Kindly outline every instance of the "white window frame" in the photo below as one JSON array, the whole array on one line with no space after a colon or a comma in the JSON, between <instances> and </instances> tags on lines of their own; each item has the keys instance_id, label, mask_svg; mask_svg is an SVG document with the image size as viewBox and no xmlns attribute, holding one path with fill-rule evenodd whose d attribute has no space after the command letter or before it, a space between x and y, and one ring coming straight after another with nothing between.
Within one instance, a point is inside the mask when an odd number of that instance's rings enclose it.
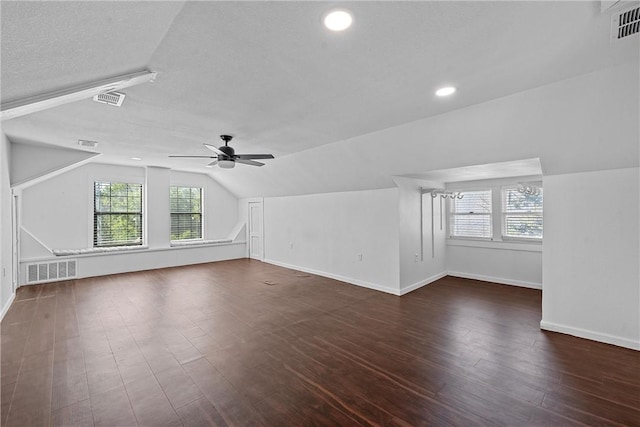
<instances>
[{"instance_id":1,"label":"white window frame","mask_svg":"<svg viewBox=\"0 0 640 427\"><path fill-rule=\"evenodd\" d=\"M170 197L172 187L173 188L195 188L200 190L200 215L201 221L200 225L201 231L201 235L199 238L181 239L171 239L171 229L169 237L171 243L182 242L198 242L204 240L205 232L205 202L204 198L205 194L204 188L200 186L188 184L171 184L169 190L170 190L169 197ZM171 210L171 205L170 203L169 212L170 216L175 213Z\"/></svg>"},{"instance_id":2,"label":"white window frame","mask_svg":"<svg viewBox=\"0 0 640 427\"><path fill-rule=\"evenodd\" d=\"M92 181L91 190L92 195L91 199L92 205L90 226L91 224L90 243L90 247L94 248L125 247L138 248L145 245L146 234L146 204L145 202L146 192L144 184L139 183L134 180L96 179ZM107 245L96 245L96 220L99 215L96 209L96 198L95 185L100 182L100 183L117 184L136 185L140 186L141 191L140 212L135 214L140 216L140 225L141 229L140 242L130 242L132 241ZM122 212L122 214L134 214L130 212ZM111 214L118 214L118 212L114 212Z\"/></svg>"},{"instance_id":3,"label":"white window frame","mask_svg":"<svg viewBox=\"0 0 640 427\"><path fill-rule=\"evenodd\" d=\"M477 188L461 191L461 193L484 192L489 192L491 200L490 212L486 213L454 213L455 199L448 199L449 207L448 234L450 239L472 240L485 241L492 241L495 233L494 214L494 203L493 205L494 192L492 188L489 187ZM490 220L490 235L485 237L474 236L454 235L453 232L453 222L455 216L468 216L470 215L484 216L488 215Z\"/></svg>"},{"instance_id":4,"label":"white window frame","mask_svg":"<svg viewBox=\"0 0 640 427\"><path fill-rule=\"evenodd\" d=\"M515 236L511 236L507 235L507 216L513 215L516 216L524 216L539 217L542 221L544 209L544 201L543 204L542 211L538 212L523 212L515 213L506 211L506 192L511 190L518 191L518 184L514 185L505 185L500 188L500 203L502 215L501 216L501 239L504 241L512 241L535 242L542 242L543 236L539 237ZM535 184L542 190L542 186L540 182ZM544 232L544 224L543 226L543 234Z\"/></svg>"},{"instance_id":5,"label":"white window frame","mask_svg":"<svg viewBox=\"0 0 640 427\"><path fill-rule=\"evenodd\" d=\"M516 237L504 236L505 220L503 202L503 188L517 188L519 180L498 179L494 181L473 183L464 186L460 185L453 185L445 187L448 191L464 193L467 192L484 191L491 190L492 198L492 210L491 214L492 222L492 238L485 238L458 236L452 235L452 221L453 201L447 197L447 210L448 214L446 223L448 244L466 246L497 247L514 249L521 248L528 248L523 250L539 251L544 238L530 237ZM528 176L524 182L530 183L542 189L544 184L540 181ZM540 215L544 216L544 201L543 204L543 211Z\"/></svg>"}]
</instances>

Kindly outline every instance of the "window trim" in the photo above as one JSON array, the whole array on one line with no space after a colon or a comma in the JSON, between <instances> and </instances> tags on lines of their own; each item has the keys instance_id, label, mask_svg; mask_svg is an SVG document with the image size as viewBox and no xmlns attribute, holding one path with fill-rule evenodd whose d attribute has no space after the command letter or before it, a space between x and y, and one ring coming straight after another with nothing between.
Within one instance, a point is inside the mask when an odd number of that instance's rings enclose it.
<instances>
[{"instance_id":1,"label":"window trim","mask_svg":"<svg viewBox=\"0 0 640 427\"><path fill-rule=\"evenodd\" d=\"M447 190L464 193L470 192L491 190L492 198L492 210L491 214L492 224L492 238L485 238L458 236L452 235L452 212L453 208L451 199L446 200L447 205L446 209L448 213L446 222L447 232L447 244L456 245L456 240L463 246L474 246L476 243L480 245L498 245L502 243L520 245L531 245L535 247L542 245L544 237L544 228L542 238L535 238L504 236L504 228L505 226L503 200L503 188L517 188L520 179L516 178L512 180L503 179L497 180L489 180L477 183L467 182L467 186L458 185L446 186ZM529 178L522 182L532 183L543 189L543 183L539 177L530 176L521 178ZM544 201L541 215L544 216Z\"/></svg>"},{"instance_id":2,"label":"window trim","mask_svg":"<svg viewBox=\"0 0 640 427\"><path fill-rule=\"evenodd\" d=\"M494 215L493 196L494 192L491 187L480 187L466 190L455 190L462 192L480 192L487 191L490 193L491 203L491 211L488 213L454 213L455 200L447 199L448 206L447 207L448 211L447 232L449 239L477 241L490 241L494 240L495 229L493 221ZM463 215L475 216L488 215L490 220L490 236L486 237L472 236L463 236L453 235L453 231L452 222L455 215L465 216Z\"/></svg>"},{"instance_id":3,"label":"window trim","mask_svg":"<svg viewBox=\"0 0 640 427\"><path fill-rule=\"evenodd\" d=\"M171 239L172 230L170 225L170 231L169 236L170 244L177 243L185 243L192 242L197 244L205 240L205 194L204 187L191 184L170 184L169 189L169 212L170 222L173 214L183 214L187 212L173 212L171 208L171 188L188 188L192 189L196 188L200 190L200 237L196 238L182 239Z\"/></svg>"},{"instance_id":4,"label":"window trim","mask_svg":"<svg viewBox=\"0 0 640 427\"><path fill-rule=\"evenodd\" d=\"M89 248L129 248L136 249L146 245L146 204L145 202L146 192L143 184L132 180L127 181L123 180L101 179L92 179L91 188L91 198L93 206L91 210L90 230L89 239L90 241ZM128 241L124 243L111 244L107 245L97 245L96 239L97 225L96 221L98 217L105 214L110 215L129 214L139 215L140 221L140 239L139 243ZM96 183L120 184L133 185L140 186L140 211L132 213L130 212L109 212L101 213L96 210Z\"/></svg>"},{"instance_id":5,"label":"window trim","mask_svg":"<svg viewBox=\"0 0 640 427\"><path fill-rule=\"evenodd\" d=\"M505 185L500 187L501 225L501 240L509 242L524 242L529 243L542 242L544 236L538 237L512 236L506 235L506 228L507 224L506 217L509 215L517 215L543 218L544 208L544 201L543 204L542 211L539 213L523 212L525 213L510 213L506 212L506 207L505 192L509 190L517 190L519 184L513 184L511 185ZM541 183L534 183L542 189L543 188ZM544 233L544 224L543 226L543 235Z\"/></svg>"}]
</instances>

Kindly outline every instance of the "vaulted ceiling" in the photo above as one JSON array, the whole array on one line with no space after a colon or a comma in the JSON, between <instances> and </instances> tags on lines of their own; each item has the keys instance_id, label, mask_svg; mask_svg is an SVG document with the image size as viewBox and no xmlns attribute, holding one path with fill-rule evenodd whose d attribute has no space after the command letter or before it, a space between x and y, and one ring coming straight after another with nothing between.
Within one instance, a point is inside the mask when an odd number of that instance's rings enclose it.
<instances>
[{"instance_id":1,"label":"vaulted ceiling","mask_svg":"<svg viewBox=\"0 0 640 427\"><path fill-rule=\"evenodd\" d=\"M610 15L600 11L600 2L297 2L230 2L209 1L165 2L62 2L1 2L1 67L2 103L147 68L158 73L155 81L123 90L128 96L119 108L84 100L2 122L3 130L13 142L35 142L76 149L78 139L99 141L100 162L154 165L209 174L239 196L303 193L294 184L311 171L310 163L317 149L323 160L345 156L349 170L333 170L341 178L325 188L306 175L309 192L387 186L392 184L389 174L424 174L415 162L382 171L386 176L368 183L359 181L359 167L372 173L370 163L384 162L390 153L366 153L366 144L349 145L354 138L494 100L572 77L638 61L638 42L609 43ZM271 152L277 157L261 168L239 165L233 170L205 169L206 159L169 159L170 154L207 155L202 143L219 144L218 134L233 134L236 152ZM322 15L337 5L351 10L355 24L343 33L328 32L321 24ZM459 87L452 98L438 99L434 89L447 84ZM412 157L411 145L401 140L407 157ZM329 162L317 168L336 167ZM339 181L352 183L340 189ZM395 146L389 131L389 147ZM457 165L442 163L442 169ZM418 135L414 145L423 144Z\"/></svg>"}]
</instances>

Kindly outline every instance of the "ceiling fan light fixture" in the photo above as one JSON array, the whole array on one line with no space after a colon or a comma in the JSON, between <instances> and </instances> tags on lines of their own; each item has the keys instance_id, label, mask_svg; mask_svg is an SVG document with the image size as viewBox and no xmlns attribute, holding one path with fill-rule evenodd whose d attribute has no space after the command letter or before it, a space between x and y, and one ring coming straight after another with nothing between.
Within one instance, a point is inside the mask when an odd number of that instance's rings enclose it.
<instances>
[{"instance_id":1,"label":"ceiling fan light fixture","mask_svg":"<svg viewBox=\"0 0 640 427\"><path fill-rule=\"evenodd\" d=\"M235 161L231 160L219 160L218 163L219 167L225 169L230 169L235 167Z\"/></svg>"},{"instance_id":2,"label":"ceiling fan light fixture","mask_svg":"<svg viewBox=\"0 0 640 427\"><path fill-rule=\"evenodd\" d=\"M353 21L352 16L349 11L342 9L335 9L328 12L324 17L323 22L326 28L332 31L337 32L343 31L350 27Z\"/></svg>"}]
</instances>

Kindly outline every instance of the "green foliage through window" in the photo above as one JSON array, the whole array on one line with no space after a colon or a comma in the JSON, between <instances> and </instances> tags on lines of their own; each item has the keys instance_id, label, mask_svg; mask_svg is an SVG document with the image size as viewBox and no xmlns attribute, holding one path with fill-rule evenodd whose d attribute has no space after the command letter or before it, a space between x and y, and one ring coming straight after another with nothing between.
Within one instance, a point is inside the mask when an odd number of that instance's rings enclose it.
<instances>
[{"instance_id":1,"label":"green foliage through window","mask_svg":"<svg viewBox=\"0 0 640 427\"><path fill-rule=\"evenodd\" d=\"M171 186L170 191L171 232L171 240L202 239L202 188Z\"/></svg>"},{"instance_id":2,"label":"green foliage through window","mask_svg":"<svg viewBox=\"0 0 640 427\"><path fill-rule=\"evenodd\" d=\"M529 194L521 192L514 188L505 188L503 191L503 232L505 237L541 239L543 236L543 200L542 189L540 188L538 194Z\"/></svg>"},{"instance_id":3,"label":"green foliage through window","mask_svg":"<svg viewBox=\"0 0 640 427\"><path fill-rule=\"evenodd\" d=\"M94 182L94 235L93 239L94 247L102 247L132 245L142 245L142 184L101 182Z\"/></svg>"}]
</instances>

